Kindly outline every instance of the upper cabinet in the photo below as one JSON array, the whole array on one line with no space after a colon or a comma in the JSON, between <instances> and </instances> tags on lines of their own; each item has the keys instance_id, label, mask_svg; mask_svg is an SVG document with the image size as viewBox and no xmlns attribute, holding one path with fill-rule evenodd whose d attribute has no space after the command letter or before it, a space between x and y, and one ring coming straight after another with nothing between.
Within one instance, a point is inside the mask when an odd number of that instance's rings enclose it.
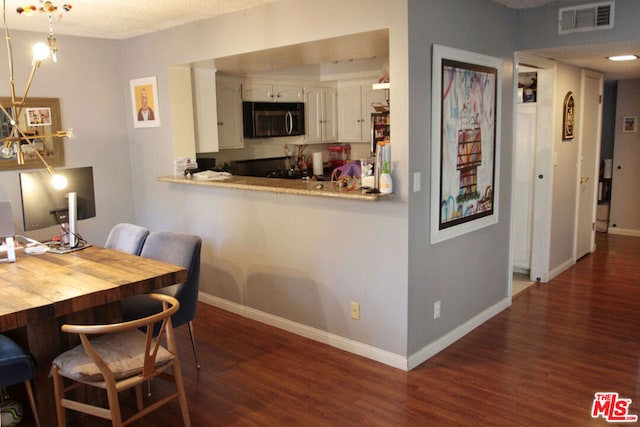
<instances>
[{"instance_id":1,"label":"upper cabinet","mask_svg":"<svg viewBox=\"0 0 640 427\"><path fill-rule=\"evenodd\" d=\"M270 82L249 80L244 82L242 89L242 101L270 102L304 102L303 86L294 84L275 84Z\"/></svg>"},{"instance_id":2,"label":"upper cabinet","mask_svg":"<svg viewBox=\"0 0 640 427\"><path fill-rule=\"evenodd\" d=\"M354 82L340 83L338 87L338 119L339 127L338 134L341 142L370 142L371 138L371 118L370 114L376 111L374 106L378 106L387 105L386 90L376 90L372 89L372 85L373 81L358 81Z\"/></svg>"},{"instance_id":3,"label":"upper cabinet","mask_svg":"<svg viewBox=\"0 0 640 427\"><path fill-rule=\"evenodd\" d=\"M305 87L305 104L306 126L305 143L311 143L334 142L338 140L338 105L337 89L334 87L317 86Z\"/></svg>"}]
</instances>

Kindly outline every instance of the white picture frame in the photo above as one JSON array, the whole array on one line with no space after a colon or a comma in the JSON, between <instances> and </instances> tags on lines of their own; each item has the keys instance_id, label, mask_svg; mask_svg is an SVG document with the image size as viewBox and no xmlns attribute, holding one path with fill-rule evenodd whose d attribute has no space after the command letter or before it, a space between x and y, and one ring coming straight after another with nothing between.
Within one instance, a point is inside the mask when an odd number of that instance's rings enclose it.
<instances>
[{"instance_id":1,"label":"white picture frame","mask_svg":"<svg viewBox=\"0 0 640 427\"><path fill-rule=\"evenodd\" d=\"M135 128L139 128L160 127L160 111L158 99L157 80L156 76L148 77L130 80L131 96L133 124Z\"/></svg>"},{"instance_id":2,"label":"white picture frame","mask_svg":"<svg viewBox=\"0 0 640 427\"><path fill-rule=\"evenodd\" d=\"M432 155L430 243L434 244L496 224L498 220L498 202L499 188L501 90L503 61L498 58L434 44L432 63Z\"/></svg>"}]
</instances>

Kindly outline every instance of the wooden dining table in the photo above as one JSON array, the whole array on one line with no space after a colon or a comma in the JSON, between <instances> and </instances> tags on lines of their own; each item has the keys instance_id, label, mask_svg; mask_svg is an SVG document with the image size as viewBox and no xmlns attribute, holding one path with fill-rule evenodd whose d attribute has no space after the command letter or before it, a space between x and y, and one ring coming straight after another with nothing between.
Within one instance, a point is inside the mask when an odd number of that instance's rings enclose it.
<instances>
[{"instance_id":1,"label":"wooden dining table","mask_svg":"<svg viewBox=\"0 0 640 427\"><path fill-rule=\"evenodd\" d=\"M65 323L92 324L117 322L121 319L121 300L129 296L145 293L186 280L186 270L179 266L96 246L91 246L84 249L62 255L51 253L28 255L22 250L17 250L15 263L0 263L0 333L9 335L28 349L35 362L34 387L41 426L52 426L56 424L53 384L49 376L52 361L57 355L78 343L77 336L61 333L60 326Z\"/></svg>"}]
</instances>

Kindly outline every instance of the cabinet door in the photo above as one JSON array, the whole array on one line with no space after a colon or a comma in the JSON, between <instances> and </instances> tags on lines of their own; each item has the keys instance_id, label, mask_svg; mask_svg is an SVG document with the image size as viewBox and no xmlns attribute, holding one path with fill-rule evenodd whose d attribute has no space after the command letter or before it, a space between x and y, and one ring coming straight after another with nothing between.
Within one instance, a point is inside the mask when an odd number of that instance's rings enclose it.
<instances>
[{"instance_id":1,"label":"cabinet door","mask_svg":"<svg viewBox=\"0 0 640 427\"><path fill-rule=\"evenodd\" d=\"M305 92L305 113L306 119L305 128L305 143L317 143L322 142L322 122L323 118L322 109L322 88L308 87Z\"/></svg>"},{"instance_id":2,"label":"cabinet door","mask_svg":"<svg viewBox=\"0 0 640 427\"><path fill-rule=\"evenodd\" d=\"M273 101L280 102L303 102L304 98L303 87L299 85L277 85L273 87Z\"/></svg>"},{"instance_id":3,"label":"cabinet door","mask_svg":"<svg viewBox=\"0 0 640 427\"><path fill-rule=\"evenodd\" d=\"M242 86L242 100L247 101L265 102L269 102L273 101L273 86L269 84L253 82L245 82Z\"/></svg>"},{"instance_id":4,"label":"cabinet door","mask_svg":"<svg viewBox=\"0 0 640 427\"><path fill-rule=\"evenodd\" d=\"M337 88L322 88L323 96L323 115L322 138L323 142L334 142L338 140L338 105Z\"/></svg>"},{"instance_id":5,"label":"cabinet door","mask_svg":"<svg viewBox=\"0 0 640 427\"><path fill-rule=\"evenodd\" d=\"M363 124L365 116L362 111L362 105L361 86L351 86L347 87L342 87L338 89L338 119L339 129L338 133L340 141L345 142L363 142ZM364 137L364 143L369 139Z\"/></svg>"},{"instance_id":6,"label":"cabinet door","mask_svg":"<svg viewBox=\"0 0 640 427\"><path fill-rule=\"evenodd\" d=\"M218 115L217 119L218 131L218 143L220 149L231 148L243 148L242 119L242 103L240 94L241 86L239 82L218 79L216 95L217 97L217 109Z\"/></svg>"}]
</instances>

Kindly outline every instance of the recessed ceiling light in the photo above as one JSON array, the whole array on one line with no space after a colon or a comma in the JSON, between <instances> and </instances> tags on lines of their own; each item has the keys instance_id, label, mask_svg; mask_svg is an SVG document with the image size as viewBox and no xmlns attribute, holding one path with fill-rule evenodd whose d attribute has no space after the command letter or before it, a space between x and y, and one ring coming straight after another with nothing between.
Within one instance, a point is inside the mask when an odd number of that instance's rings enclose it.
<instances>
[{"instance_id":1,"label":"recessed ceiling light","mask_svg":"<svg viewBox=\"0 0 640 427\"><path fill-rule=\"evenodd\" d=\"M638 56L634 55L621 55L617 56L612 56L608 57L609 60L614 61L627 61L634 60L638 59Z\"/></svg>"}]
</instances>

